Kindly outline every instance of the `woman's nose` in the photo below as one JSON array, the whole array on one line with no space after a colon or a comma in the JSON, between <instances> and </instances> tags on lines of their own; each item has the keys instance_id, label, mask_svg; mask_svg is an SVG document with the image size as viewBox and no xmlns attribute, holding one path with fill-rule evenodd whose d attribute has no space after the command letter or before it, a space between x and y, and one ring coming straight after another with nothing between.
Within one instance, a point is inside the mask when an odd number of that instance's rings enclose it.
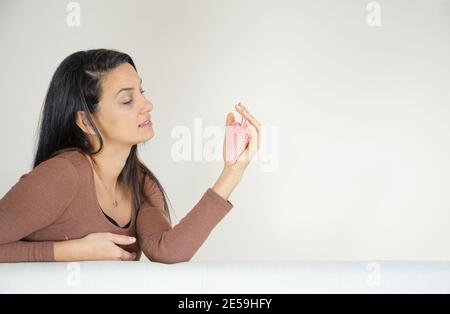
<instances>
[{"instance_id":1,"label":"woman's nose","mask_svg":"<svg viewBox=\"0 0 450 314\"><path fill-rule=\"evenodd\" d=\"M146 100L145 103L145 105L143 109L141 109L145 112L149 112L153 110L153 104L148 100Z\"/></svg>"}]
</instances>

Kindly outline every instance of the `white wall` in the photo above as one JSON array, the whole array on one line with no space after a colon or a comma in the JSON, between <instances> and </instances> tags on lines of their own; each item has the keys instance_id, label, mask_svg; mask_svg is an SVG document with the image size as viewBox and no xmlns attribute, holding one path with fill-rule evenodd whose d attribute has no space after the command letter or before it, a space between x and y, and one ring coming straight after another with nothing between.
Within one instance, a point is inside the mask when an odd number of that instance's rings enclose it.
<instances>
[{"instance_id":1,"label":"white wall","mask_svg":"<svg viewBox=\"0 0 450 314\"><path fill-rule=\"evenodd\" d=\"M68 27L66 6L70 1L34 1L0 0L0 140L2 153L0 159L0 195L6 193L22 174L30 170L39 115L46 90L52 74L63 58L75 51L93 48L113 48L127 52L134 58L148 94L155 106L153 114L155 137L141 149L141 157L160 179L169 194L178 222L220 175L221 161L175 161L170 150L176 141L170 134L178 126L188 126L194 133L194 119L199 118L204 126L223 127L226 115L237 101L242 101L265 127L262 150L229 200L236 206L214 231L195 257L196 261L307 260L361 260L366 259L449 260L450 218L450 90L450 0L381 1L381 26L369 26L367 22L376 12L367 10L368 1L207 0L123 1L77 1L81 8L81 27Z\"/></svg>"}]
</instances>

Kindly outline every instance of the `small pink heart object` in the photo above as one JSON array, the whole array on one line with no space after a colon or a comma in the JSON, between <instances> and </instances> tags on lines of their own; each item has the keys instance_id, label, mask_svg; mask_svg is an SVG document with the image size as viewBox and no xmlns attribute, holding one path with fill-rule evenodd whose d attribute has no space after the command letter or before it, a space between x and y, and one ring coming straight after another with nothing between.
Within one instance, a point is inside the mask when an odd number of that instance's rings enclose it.
<instances>
[{"instance_id":1,"label":"small pink heart object","mask_svg":"<svg viewBox=\"0 0 450 314\"><path fill-rule=\"evenodd\" d=\"M242 153L247 147L251 139L251 134L247 130L244 124L245 119L243 119L241 123L237 122L234 122L226 127L226 159L225 161L227 165L233 165L237 160Z\"/></svg>"}]
</instances>

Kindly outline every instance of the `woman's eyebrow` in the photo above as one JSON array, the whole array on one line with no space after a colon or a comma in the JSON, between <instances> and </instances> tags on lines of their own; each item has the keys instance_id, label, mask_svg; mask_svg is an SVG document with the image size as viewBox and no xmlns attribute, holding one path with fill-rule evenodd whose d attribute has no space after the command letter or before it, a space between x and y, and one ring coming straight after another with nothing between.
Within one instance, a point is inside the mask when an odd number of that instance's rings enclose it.
<instances>
[{"instance_id":1,"label":"woman's eyebrow","mask_svg":"<svg viewBox=\"0 0 450 314\"><path fill-rule=\"evenodd\" d=\"M116 93L116 97L117 97L119 93L123 91L134 90L134 87L126 87L121 89Z\"/></svg>"},{"instance_id":2,"label":"woman's eyebrow","mask_svg":"<svg viewBox=\"0 0 450 314\"><path fill-rule=\"evenodd\" d=\"M124 87L126 88L121 88L116 94L116 98L118 94L123 91L134 90L134 87ZM142 84L142 78L140 78L140 84Z\"/></svg>"}]
</instances>

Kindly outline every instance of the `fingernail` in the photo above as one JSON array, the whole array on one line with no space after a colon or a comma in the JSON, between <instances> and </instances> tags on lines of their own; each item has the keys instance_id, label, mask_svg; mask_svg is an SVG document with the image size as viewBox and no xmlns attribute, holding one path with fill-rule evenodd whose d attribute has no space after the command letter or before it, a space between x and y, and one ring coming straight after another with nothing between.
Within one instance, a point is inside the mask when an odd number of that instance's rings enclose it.
<instances>
[{"instance_id":1,"label":"fingernail","mask_svg":"<svg viewBox=\"0 0 450 314\"><path fill-rule=\"evenodd\" d=\"M133 237L129 237L130 241L134 242L134 241L137 239Z\"/></svg>"}]
</instances>

